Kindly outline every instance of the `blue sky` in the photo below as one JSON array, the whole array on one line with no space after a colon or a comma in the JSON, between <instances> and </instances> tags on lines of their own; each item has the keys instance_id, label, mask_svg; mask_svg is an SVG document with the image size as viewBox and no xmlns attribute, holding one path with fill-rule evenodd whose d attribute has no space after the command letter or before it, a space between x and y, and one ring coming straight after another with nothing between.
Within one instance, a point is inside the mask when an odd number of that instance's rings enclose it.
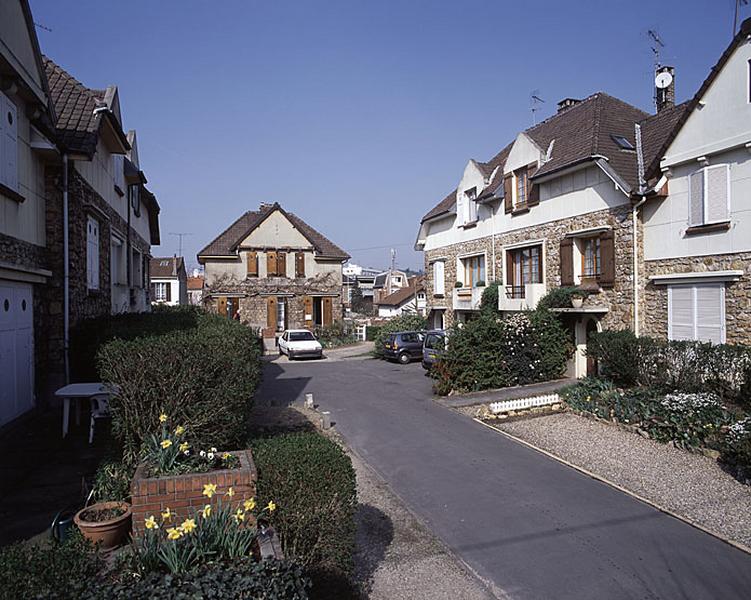
<instances>
[{"instance_id":1,"label":"blue sky","mask_svg":"<svg viewBox=\"0 0 751 600\"><path fill-rule=\"evenodd\" d=\"M552 115L557 101L567 96L584 97L599 89L651 112L652 58L645 30L656 27L666 44L662 62L675 65L678 101L692 96L731 39L734 0L586 0L519 2L481 0L443 1L341 0L287 2L163 0L95 1L30 0L35 21L53 31L37 30L42 51L91 88L119 85L125 128L138 130L140 162L161 205L162 245L153 249L154 256L177 253L177 232L191 232L183 241L187 264L196 264L195 253L245 211L274 200L299 215L349 252L359 264L386 267L390 245L397 249L397 263L403 267L422 267L422 255L412 249L421 216L455 187L468 158L487 160L531 123L529 92L536 89L545 101L539 116ZM751 17L751 7L742 7L742 17Z\"/></svg>"}]
</instances>

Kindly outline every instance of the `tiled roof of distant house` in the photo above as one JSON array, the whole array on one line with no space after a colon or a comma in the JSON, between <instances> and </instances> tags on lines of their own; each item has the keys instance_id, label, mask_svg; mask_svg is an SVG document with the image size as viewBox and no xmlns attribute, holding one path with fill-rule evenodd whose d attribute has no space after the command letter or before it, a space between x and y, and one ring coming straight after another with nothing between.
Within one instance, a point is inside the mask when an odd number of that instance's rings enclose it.
<instances>
[{"instance_id":1,"label":"tiled roof of distant house","mask_svg":"<svg viewBox=\"0 0 751 600\"><path fill-rule=\"evenodd\" d=\"M184 264L184 260L183 257L155 257L150 259L150 276L152 279L157 278L176 278Z\"/></svg>"},{"instance_id":2,"label":"tiled roof of distant house","mask_svg":"<svg viewBox=\"0 0 751 600\"><path fill-rule=\"evenodd\" d=\"M389 306L400 306L413 298L418 293L425 290L422 279L418 278L417 285L408 287L402 288L385 297L377 303L378 305Z\"/></svg>"},{"instance_id":3,"label":"tiled roof of distant house","mask_svg":"<svg viewBox=\"0 0 751 600\"><path fill-rule=\"evenodd\" d=\"M204 282L204 277L200 276L195 277L187 277L187 290L192 291L202 290Z\"/></svg>"}]
</instances>

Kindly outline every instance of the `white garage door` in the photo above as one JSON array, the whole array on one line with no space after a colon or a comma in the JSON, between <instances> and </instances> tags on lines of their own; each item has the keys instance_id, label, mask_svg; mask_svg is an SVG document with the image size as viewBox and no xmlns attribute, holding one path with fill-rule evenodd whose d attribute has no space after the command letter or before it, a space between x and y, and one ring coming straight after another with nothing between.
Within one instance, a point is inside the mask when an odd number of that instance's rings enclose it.
<instances>
[{"instance_id":1,"label":"white garage door","mask_svg":"<svg viewBox=\"0 0 751 600\"><path fill-rule=\"evenodd\" d=\"M0 280L0 425L5 424L33 407L33 332L32 285Z\"/></svg>"}]
</instances>

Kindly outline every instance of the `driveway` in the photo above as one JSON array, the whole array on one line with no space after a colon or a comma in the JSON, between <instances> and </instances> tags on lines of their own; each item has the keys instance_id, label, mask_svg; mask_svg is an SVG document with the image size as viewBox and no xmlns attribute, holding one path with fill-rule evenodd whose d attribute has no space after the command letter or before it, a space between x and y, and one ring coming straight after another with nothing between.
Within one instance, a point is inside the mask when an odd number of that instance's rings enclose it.
<instances>
[{"instance_id":1,"label":"driveway","mask_svg":"<svg viewBox=\"0 0 751 600\"><path fill-rule=\"evenodd\" d=\"M265 363L265 380L258 394L259 400L279 405L301 402L306 392L311 392L322 410L330 410L337 429L355 451L367 461L418 516L500 596L517 599L716 599L751 598L751 557L717 539L493 431L432 401L430 382L418 364L404 366L368 359L337 362Z\"/></svg>"}]
</instances>

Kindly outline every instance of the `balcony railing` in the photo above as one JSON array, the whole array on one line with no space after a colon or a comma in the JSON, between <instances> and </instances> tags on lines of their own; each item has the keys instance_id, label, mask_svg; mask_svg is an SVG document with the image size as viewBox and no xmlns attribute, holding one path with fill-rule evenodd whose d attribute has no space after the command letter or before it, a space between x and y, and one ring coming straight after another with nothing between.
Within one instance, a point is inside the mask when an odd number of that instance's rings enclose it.
<instances>
[{"instance_id":1,"label":"balcony railing","mask_svg":"<svg viewBox=\"0 0 751 600\"><path fill-rule=\"evenodd\" d=\"M467 311L472 310L479 310L483 291L485 290L485 287L463 287L453 289L453 306L454 310L463 310Z\"/></svg>"},{"instance_id":2,"label":"balcony railing","mask_svg":"<svg viewBox=\"0 0 751 600\"><path fill-rule=\"evenodd\" d=\"M514 311L531 310L536 308L538 302L546 292L546 284L538 283L515 286L506 286L505 294L499 294L499 310L504 311Z\"/></svg>"},{"instance_id":3,"label":"balcony railing","mask_svg":"<svg viewBox=\"0 0 751 600\"><path fill-rule=\"evenodd\" d=\"M517 286L511 285L506 287L506 297L510 299L525 299L525 286L521 285Z\"/></svg>"}]
</instances>

